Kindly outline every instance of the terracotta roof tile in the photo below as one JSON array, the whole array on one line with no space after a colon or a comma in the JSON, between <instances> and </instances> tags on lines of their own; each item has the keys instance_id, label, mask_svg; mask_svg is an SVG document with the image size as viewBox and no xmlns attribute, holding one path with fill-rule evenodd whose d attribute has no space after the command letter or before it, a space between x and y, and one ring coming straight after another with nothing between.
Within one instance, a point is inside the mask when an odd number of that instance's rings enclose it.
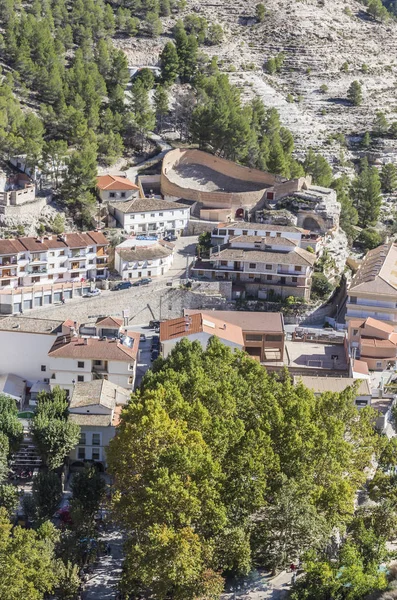
<instances>
[{"instance_id":1,"label":"terracotta roof tile","mask_svg":"<svg viewBox=\"0 0 397 600\"><path fill-rule=\"evenodd\" d=\"M245 332L272 333L284 334L284 325L282 313L277 312L264 312L242 311L222 311L217 310L213 311L200 311L204 317L213 318L239 326ZM189 315L197 314L198 310L185 309L184 314Z\"/></svg>"},{"instance_id":2,"label":"terracotta roof tile","mask_svg":"<svg viewBox=\"0 0 397 600\"><path fill-rule=\"evenodd\" d=\"M138 333L129 332L129 337L133 340L132 347L127 346L119 340L105 339L106 340L90 337L86 338L74 337L69 335L65 336L59 336L49 351L48 355L54 357L95 360L111 360L129 362L136 359L138 351L140 337Z\"/></svg>"},{"instance_id":3,"label":"terracotta roof tile","mask_svg":"<svg viewBox=\"0 0 397 600\"><path fill-rule=\"evenodd\" d=\"M100 326L103 328L116 328L114 327L120 328L123 324L123 319L116 318L114 317L108 316L106 317L99 317L96 321L96 326Z\"/></svg>"},{"instance_id":4,"label":"terracotta roof tile","mask_svg":"<svg viewBox=\"0 0 397 600\"><path fill-rule=\"evenodd\" d=\"M99 176L97 178L97 187L102 190L137 190L140 188L128 179L128 178L107 174L109 175Z\"/></svg>"}]
</instances>

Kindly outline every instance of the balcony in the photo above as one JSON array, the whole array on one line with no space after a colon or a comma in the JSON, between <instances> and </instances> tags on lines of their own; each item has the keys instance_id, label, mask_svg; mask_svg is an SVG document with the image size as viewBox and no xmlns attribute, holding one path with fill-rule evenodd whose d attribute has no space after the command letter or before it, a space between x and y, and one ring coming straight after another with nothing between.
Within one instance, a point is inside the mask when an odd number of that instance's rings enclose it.
<instances>
[{"instance_id":1,"label":"balcony","mask_svg":"<svg viewBox=\"0 0 397 600\"><path fill-rule=\"evenodd\" d=\"M0 260L0 268L5 267L12 265L16 265L17 263L17 258L15 257L6 257Z\"/></svg>"},{"instance_id":2,"label":"balcony","mask_svg":"<svg viewBox=\"0 0 397 600\"><path fill-rule=\"evenodd\" d=\"M70 267L70 271L73 272L86 271L87 269L85 265L81 265L78 263L73 263Z\"/></svg>"},{"instance_id":3,"label":"balcony","mask_svg":"<svg viewBox=\"0 0 397 600\"><path fill-rule=\"evenodd\" d=\"M40 274L47 273L48 271L47 267L33 267L32 265L28 265L26 269L26 273L34 275L35 274Z\"/></svg>"},{"instance_id":4,"label":"balcony","mask_svg":"<svg viewBox=\"0 0 397 600\"><path fill-rule=\"evenodd\" d=\"M84 251L80 251L76 252L71 252L69 255L69 257L73 259L86 258L86 252Z\"/></svg>"}]
</instances>

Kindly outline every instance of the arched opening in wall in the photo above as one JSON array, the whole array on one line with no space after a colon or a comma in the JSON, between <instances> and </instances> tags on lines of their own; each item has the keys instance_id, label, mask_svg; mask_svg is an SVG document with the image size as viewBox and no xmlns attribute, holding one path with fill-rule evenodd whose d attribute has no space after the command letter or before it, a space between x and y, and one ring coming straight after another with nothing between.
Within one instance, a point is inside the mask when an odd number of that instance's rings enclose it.
<instances>
[{"instance_id":1,"label":"arched opening in wall","mask_svg":"<svg viewBox=\"0 0 397 600\"><path fill-rule=\"evenodd\" d=\"M235 218L242 219L244 218L244 209L242 208L238 208L240 209L237 209L235 214Z\"/></svg>"},{"instance_id":2,"label":"arched opening in wall","mask_svg":"<svg viewBox=\"0 0 397 600\"><path fill-rule=\"evenodd\" d=\"M302 227L311 231L318 232L320 232L322 228L321 227L317 220L312 217L306 217L303 222Z\"/></svg>"}]
</instances>

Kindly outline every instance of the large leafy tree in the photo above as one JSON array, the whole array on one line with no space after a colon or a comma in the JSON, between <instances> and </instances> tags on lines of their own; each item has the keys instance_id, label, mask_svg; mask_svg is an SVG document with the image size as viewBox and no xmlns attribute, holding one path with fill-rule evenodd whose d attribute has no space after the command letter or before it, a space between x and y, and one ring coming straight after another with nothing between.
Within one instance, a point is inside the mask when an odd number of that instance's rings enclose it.
<instances>
[{"instance_id":1,"label":"large leafy tree","mask_svg":"<svg viewBox=\"0 0 397 600\"><path fill-rule=\"evenodd\" d=\"M74 511L79 511L85 521L89 523L93 521L95 513L97 513L104 497L106 486L104 479L98 471L93 466L88 466L81 472L76 474L73 479L71 486L73 495L71 504Z\"/></svg>"},{"instance_id":2,"label":"large leafy tree","mask_svg":"<svg viewBox=\"0 0 397 600\"><path fill-rule=\"evenodd\" d=\"M79 426L72 422L68 421L67 403L65 391L59 388L55 388L50 394L44 393L39 396L36 411L31 424L31 429L34 440L38 450L45 464L52 470L62 465L64 460L71 450L75 447L79 440L80 430Z\"/></svg>"},{"instance_id":3,"label":"large leafy tree","mask_svg":"<svg viewBox=\"0 0 397 600\"><path fill-rule=\"evenodd\" d=\"M13 452L17 451L23 438L23 425L18 419L18 411L15 400L4 394L0 394L0 432L6 436L8 440L9 450ZM4 449L4 441L2 446Z\"/></svg>"},{"instance_id":4,"label":"large leafy tree","mask_svg":"<svg viewBox=\"0 0 397 600\"><path fill-rule=\"evenodd\" d=\"M12 528L4 509L0 507L0 563L1 567L0 588L0 597L9 600L20 600L20 598L29 598L29 600L41 600L54 589L57 579L53 542L46 534L46 529L40 529L36 532L18 527Z\"/></svg>"},{"instance_id":5,"label":"large leafy tree","mask_svg":"<svg viewBox=\"0 0 397 600\"><path fill-rule=\"evenodd\" d=\"M371 409L356 410L352 389L340 394L325 394L317 398L301 384L293 387L287 374L280 378L271 375L244 353L234 353L213 337L205 352L198 342L181 341L166 360L159 360L153 370L146 374L141 387L125 410L118 434L111 443L108 454L110 469L115 478L114 515L129 533L123 584L133 594L150 588L155 598L165 598L168 594L185 599L199 597L205 581L220 572L246 573L252 565L252 522L257 530L254 554L269 566L284 564L294 551L301 552L311 545L319 545L328 529L334 526L343 527L353 513L355 491L364 479L364 467L370 463L378 438L373 428L373 414ZM290 519L284 517L285 544L273 544L287 499L298 504ZM285 542L290 531L291 541ZM268 525L260 528L262 520Z\"/></svg>"},{"instance_id":6,"label":"large leafy tree","mask_svg":"<svg viewBox=\"0 0 397 600\"><path fill-rule=\"evenodd\" d=\"M37 513L40 519L51 519L59 505L62 497L62 487L59 475L50 471L49 472L41 471L35 478L33 484L33 497L37 509Z\"/></svg>"}]
</instances>

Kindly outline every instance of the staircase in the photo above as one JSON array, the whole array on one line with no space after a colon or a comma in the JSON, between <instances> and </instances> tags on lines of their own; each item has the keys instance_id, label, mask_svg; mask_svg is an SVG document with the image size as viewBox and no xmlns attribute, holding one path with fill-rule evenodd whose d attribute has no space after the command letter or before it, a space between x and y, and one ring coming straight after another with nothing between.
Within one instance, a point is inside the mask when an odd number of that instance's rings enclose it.
<instances>
[{"instance_id":1,"label":"staircase","mask_svg":"<svg viewBox=\"0 0 397 600\"><path fill-rule=\"evenodd\" d=\"M26 432L24 434L24 439L21 445L19 450L13 456L11 460L11 467L13 471L20 469L37 468L41 466L42 461L38 454L30 434Z\"/></svg>"}]
</instances>

